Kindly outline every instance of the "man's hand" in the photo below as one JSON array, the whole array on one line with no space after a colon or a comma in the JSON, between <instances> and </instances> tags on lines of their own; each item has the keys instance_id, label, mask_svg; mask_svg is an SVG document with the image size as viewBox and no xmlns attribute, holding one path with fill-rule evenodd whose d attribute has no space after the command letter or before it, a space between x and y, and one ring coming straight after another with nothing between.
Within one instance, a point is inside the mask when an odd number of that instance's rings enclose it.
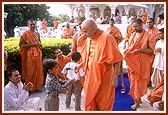
<instances>
[{"instance_id":1,"label":"man's hand","mask_svg":"<svg viewBox=\"0 0 168 115\"><path fill-rule=\"evenodd\" d=\"M24 84L23 89L23 90L30 91L31 91L33 87L33 83L29 82L26 84Z\"/></svg>"}]
</instances>

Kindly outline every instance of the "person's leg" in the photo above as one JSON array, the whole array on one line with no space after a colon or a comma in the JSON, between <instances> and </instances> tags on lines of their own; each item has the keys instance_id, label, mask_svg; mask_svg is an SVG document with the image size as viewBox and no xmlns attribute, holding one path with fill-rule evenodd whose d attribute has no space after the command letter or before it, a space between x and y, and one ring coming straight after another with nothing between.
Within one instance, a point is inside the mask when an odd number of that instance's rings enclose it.
<instances>
[{"instance_id":1,"label":"person's leg","mask_svg":"<svg viewBox=\"0 0 168 115\"><path fill-rule=\"evenodd\" d=\"M123 66L123 62L121 60L120 67L120 72L121 80L122 84L121 93L125 93L126 88L124 83L124 79Z\"/></svg>"},{"instance_id":2,"label":"person's leg","mask_svg":"<svg viewBox=\"0 0 168 115\"><path fill-rule=\"evenodd\" d=\"M68 88L68 89L66 97L66 102L65 102L67 109L69 107L71 103L71 99L73 88L73 83L71 83Z\"/></svg>"},{"instance_id":3,"label":"person's leg","mask_svg":"<svg viewBox=\"0 0 168 115\"><path fill-rule=\"evenodd\" d=\"M81 88L80 80L79 80L74 83L74 87L75 101L75 110L77 111L81 111L81 106L80 108L81 104L81 93L80 86Z\"/></svg>"}]
</instances>

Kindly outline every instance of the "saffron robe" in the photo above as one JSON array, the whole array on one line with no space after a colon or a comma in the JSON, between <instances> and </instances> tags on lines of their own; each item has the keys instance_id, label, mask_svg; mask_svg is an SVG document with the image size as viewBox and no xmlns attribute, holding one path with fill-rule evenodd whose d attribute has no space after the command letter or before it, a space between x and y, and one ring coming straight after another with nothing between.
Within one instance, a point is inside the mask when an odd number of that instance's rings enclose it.
<instances>
[{"instance_id":1,"label":"saffron robe","mask_svg":"<svg viewBox=\"0 0 168 115\"><path fill-rule=\"evenodd\" d=\"M149 45L152 49L153 44L154 44L152 40L151 39L151 33L150 35L147 31L143 30L140 34L139 32L139 36L136 37L136 32L133 33L130 38L128 42L128 47L124 52L124 58L126 62L128 70L128 75L130 83L130 88L129 95L133 97L134 100L139 101L140 97L142 97L145 93L146 95L147 89L147 85L150 79L150 69L151 65L149 55L151 54L140 53L136 55L133 55L132 52L133 51L137 49L146 49Z\"/></svg>"},{"instance_id":2,"label":"saffron robe","mask_svg":"<svg viewBox=\"0 0 168 115\"><path fill-rule=\"evenodd\" d=\"M108 29L107 27L107 33L111 34L115 39L118 45L123 39L122 35L119 29L115 26L112 27L111 25Z\"/></svg>"},{"instance_id":3,"label":"saffron robe","mask_svg":"<svg viewBox=\"0 0 168 115\"><path fill-rule=\"evenodd\" d=\"M87 39L82 50L82 58L84 70L86 74L85 75L84 89L85 95L85 110L88 111L93 111L97 110L104 111L111 111L113 108L114 101L115 95L115 90L112 86L112 80L114 72L114 70L113 66L110 68L106 68L104 63L113 64L117 62L120 62L123 58L115 41L114 37L99 29L98 30L92 40L88 38Z\"/></svg>"},{"instance_id":4,"label":"saffron robe","mask_svg":"<svg viewBox=\"0 0 168 115\"><path fill-rule=\"evenodd\" d=\"M157 102L162 100L164 89L164 76L162 76L162 78L159 84L157 84L157 85L152 91L148 93L147 98L152 106L154 102Z\"/></svg>"},{"instance_id":5,"label":"saffron robe","mask_svg":"<svg viewBox=\"0 0 168 115\"><path fill-rule=\"evenodd\" d=\"M152 38L151 36L152 39L150 39L154 42L154 46L151 47L155 47L156 42L158 38L158 28L155 28L155 27L151 29L149 28L146 30L151 34ZM155 57L154 53L150 55L150 61L152 65L153 63L154 57Z\"/></svg>"},{"instance_id":6,"label":"saffron robe","mask_svg":"<svg viewBox=\"0 0 168 115\"><path fill-rule=\"evenodd\" d=\"M40 46L34 46L27 49L27 48L22 47L22 41L25 41L27 45L28 44L32 44L36 42L40 42L40 38L33 32L30 30L26 30L21 37L20 40L19 47L20 45L20 52L22 63L22 79L25 80L25 83L32 82L33 84L33 88L32 90L40 89L38 88L43 84L44 80L43 74L42 57L42 52Z\"/></svg>"},{"instance_id":7,"label":"saffron robe","mask_svg":"<svg viewBox=\"0 0 168 115\"><path fill-rule=\"evenodd\" d=\"M58 66L56 70L56 74L58 75L60 79L65 80L66 79L62 73L63 72L61 72L65 65L69 62L70 62L70 58L64 55L63 56L62 58L58 58L57 56L56 60L58 64Z\"/></svg>"}]
</instances>

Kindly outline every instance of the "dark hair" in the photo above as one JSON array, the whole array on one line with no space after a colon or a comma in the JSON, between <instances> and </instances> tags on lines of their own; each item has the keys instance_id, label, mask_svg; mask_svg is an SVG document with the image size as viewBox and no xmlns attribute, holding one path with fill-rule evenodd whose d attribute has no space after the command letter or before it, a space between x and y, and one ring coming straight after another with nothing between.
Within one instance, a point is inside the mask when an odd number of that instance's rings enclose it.
<instances>
[{"instance_id":1,"label":"dark hair","mask_svg":"<svg viewBox=\"0 0 168 115\"><path fill-rule=\"evenodd\" d=\"M142 25L142 20L139 18L135 20L134 19L133 23L137 22L139 25Z\"/></svg>"},{"instance_id":2,"label":"dark hair","mask_svg":"<svg viewBox=\"0 0 168 115\"><path fill-rule=\"evenodd\" d=\"M163 20L164 20L164 13L162 13L158 15L159 18Z\"/></svg>"},{"instance_id":3,"label":"dark hair","mask_svg":"<svg viewBox=\"0 0 168 115\"><path fill-rule=\"evenodd\" d=\"M73 61L79 61L81 57L81 54L79 52L75 51L76 52L72 52L71 57Z\"/></svg>"},{"instance_id":4,"label":"dark hair","mask_svg":"<svg viewBox=\"0 0 168 115\"><path fill-rule=\"evenodd\" d=\"M164 33L164 28L162 28L157 31L159 31L163 33Z\"/></svg>"},{"instance_id":5,"label":"dark hair","mask_svg":"<svg viewBox=\"0 0 168 115\"><path fill-rule=\"evenodd\" d=\"M113 18L110 18L110 22L111 21L115 22Z\"/></svg>"},{"instance_id":6,"label":"dark hair","mask_svg":"<svg viewBox=\"0 0 168 115\"><path fill-rule=\"evenodd\" d=\"M152 20L150 21L154 22L154 19L153 18L149 18L146 20Z\"/></svg>"},{"instance_id":7,"label":"dark hair","mask_svg":"<svg viewBox=\"0 0 168 115\"><path fill-rule=\"evenodd\" d=\"M34 22L36 20L31 19L26 22L29 24L29 22Z\"/></svg>"},{"instance_id":8,"label":"dark hair","mask_svg":"<svg viewBox=\"0 0 168 115\"><path fill-rule=\"evenodd\" d=\"M7 72L7 77L12 77L13 73L14 72L19 70L16 69L12 69Z\"/></svg>"},{"instance_id":9,"label":"dark hair","mask_svg":"<svg viewBox=\"0 0 168 115\"><path fill-rule=\"evenodd\" d=\"M47 73L49 69L52 69L56 64L57 66L57 61L53 59L44 59L43 62L43 66L44 72L46 72Z\"/></svg>"}]
</instances>

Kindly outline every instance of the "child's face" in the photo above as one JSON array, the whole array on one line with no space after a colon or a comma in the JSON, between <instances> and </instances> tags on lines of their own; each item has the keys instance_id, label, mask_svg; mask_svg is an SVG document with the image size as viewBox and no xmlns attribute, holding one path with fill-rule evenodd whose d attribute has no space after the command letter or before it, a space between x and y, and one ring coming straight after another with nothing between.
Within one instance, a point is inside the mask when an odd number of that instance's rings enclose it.
<instances>
[{"instance_id":1,"label":"child's face","mask_svg":"<svg viewBox=\"0 0 168 115\"><path fill-rule=\"evenodd\" d=\"M159 31L158 32L158 38L160 39L164 39L164 33L163 33Z\"/></svg>"},{"instance_id":2,"label":"child's face","mask_svg":"<svg viewBox=\"0 0 168 115\"><path fill-rule=\"evenodd\" d=\"M56 52L55 50L55 56L57 57L61 57L62 56L62 52L59 48Z\"/></svg>"},{"instance_id":3,"label":"child's face","mask_svg":"<svg viewBox=\"0 0 168 115\"><path fill-rule=\"evenodd\" d=\"M49 74L56 75L56 70L58 66L57 63L49 72Z\"/></svg>"}]
</instances>

